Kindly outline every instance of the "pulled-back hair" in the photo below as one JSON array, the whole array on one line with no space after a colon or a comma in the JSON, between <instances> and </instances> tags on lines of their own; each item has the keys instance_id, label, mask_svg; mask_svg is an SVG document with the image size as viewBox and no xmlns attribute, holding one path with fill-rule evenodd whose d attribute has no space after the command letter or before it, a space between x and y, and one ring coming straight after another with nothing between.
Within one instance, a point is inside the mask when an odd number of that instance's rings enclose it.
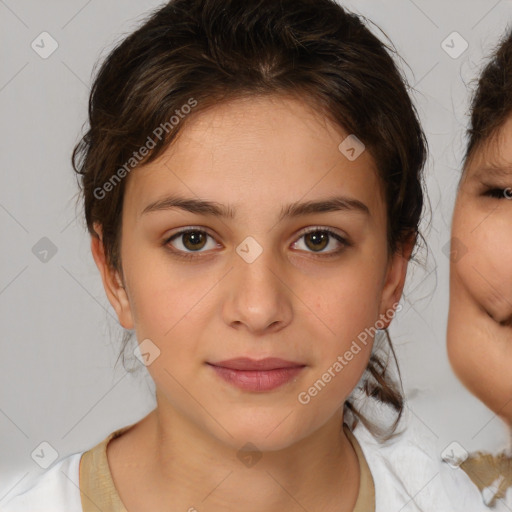
<instances>
[{"instance_id":1,"label":"pulled-back hair","mask_svg":"<svg viewBox=\"0 0 512 512\"><path fill-rule=\"evenodd\" d=\"M134 167L153 161L169 146L191 117L212 106L235 98L278 94L293 95L310 104L349 134L355 134L364 144L376 162L387 205L387 229L388 251L392 254L400 243L417 239L423 203L423 168L426 156L426 142L404 78L393 60L394 50L380 41L367 27L364 19L346 11L333 0L172 0L150 14L141 26L117 45L103 62L94 80L89 101L89 128L72 153L73 167L80 177L86 223L91 236L97 237L93 223L100 223L107 264L122 274L120 251L122 205L127 175ZM387 363L374 351L365 374L363 386L368 395L392 406L398 413L398 420L403 408L403 398L399 386L389 375ZM349 400L345 407L357 416L357 412ZM129 338L125 332L122 355Z\"/></svg>"},{"instance_id":2,"label":"pulled-back hair","mask_svg":"<svg viewBox=\"0 0 512 512\"><path fill-rule=\"evenodd\" d=\"M468 130L468 141L464 161L466 167L474 153L485 143L495 136L512 112L512 29L502 38L492 53L479 78L471 103L470 109L471 115L470 126Z\"/></svg>"}]
</instances>

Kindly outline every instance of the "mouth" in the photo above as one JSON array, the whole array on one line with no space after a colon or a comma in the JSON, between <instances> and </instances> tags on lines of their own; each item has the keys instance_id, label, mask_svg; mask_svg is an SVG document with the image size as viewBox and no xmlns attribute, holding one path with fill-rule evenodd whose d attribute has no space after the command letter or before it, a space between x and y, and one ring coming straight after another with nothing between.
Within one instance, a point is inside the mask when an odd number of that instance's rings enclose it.
<instances>
[{"instance_id":1,"label":"mouth","mask_svg":"<svg viewBox=\"0 0 512 512\"><path fill-rule=\"evenodd\" d=\"M238 388L247 391L259 392L270 391L279 387L290 381L300 373L306 366L305 364L276 358L268 358L257 360L249 358L243 357L212 363L207 363L215 372L220 378Z\"/></svg>"},{"instance_id":2,"label":"mouth","mask_svg":"<svg viewBox=\"0 0 512 512\"><path fill-rule=\"evenodd\" d=\"M266 358L258 360L245 357L239 357L241 358L236 358L213 363L207 363L214 366L226 368L234 370L249 371L267 371L286 368L302 367L306 365L300 363L277 358Z\"/></svg>"}]
</instances>

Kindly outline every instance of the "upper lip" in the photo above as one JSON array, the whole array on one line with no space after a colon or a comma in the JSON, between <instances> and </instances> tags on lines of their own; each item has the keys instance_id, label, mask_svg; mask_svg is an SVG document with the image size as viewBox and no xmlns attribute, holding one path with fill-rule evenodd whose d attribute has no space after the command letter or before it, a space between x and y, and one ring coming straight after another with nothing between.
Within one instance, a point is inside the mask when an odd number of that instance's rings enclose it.
<instances>
[{"instance_id":1,"label":"upper lip","mask_svg":"<svg viewBox=\"0 0 512 512\"><path fill-rule=\"evenodd\" d=\"M284 368L301 367L306 365L300 363L277 358L266 358L257 360L246 357L241 357L207 364L237 370L261 370L263 371Z\"/></svg>"}]
</instances>

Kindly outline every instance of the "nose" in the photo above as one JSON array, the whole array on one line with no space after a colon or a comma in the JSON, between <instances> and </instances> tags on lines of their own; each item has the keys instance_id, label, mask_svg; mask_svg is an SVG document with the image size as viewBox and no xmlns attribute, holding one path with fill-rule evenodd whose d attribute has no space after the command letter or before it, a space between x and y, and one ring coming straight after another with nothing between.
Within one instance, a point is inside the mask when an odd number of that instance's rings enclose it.
<instances>
[{"instance_id":1,"label":"nose","mask_svg":"<svg viewBox=\"0 0 512 512\"><path fill-rule=\"evenodd\" d=\"M266 334L279 331L290 323L293 315L292 301L293 295L292 291L286 283L285 273L278 263L271 250L261 247L261 252L254 260L246 257L243 251L233 255L233 267L223 284L224 288L223 318L226 324L237 329L245 329L253 334ZM250 248L254 252L254 247Z\"/></svg>"}]
</instances>

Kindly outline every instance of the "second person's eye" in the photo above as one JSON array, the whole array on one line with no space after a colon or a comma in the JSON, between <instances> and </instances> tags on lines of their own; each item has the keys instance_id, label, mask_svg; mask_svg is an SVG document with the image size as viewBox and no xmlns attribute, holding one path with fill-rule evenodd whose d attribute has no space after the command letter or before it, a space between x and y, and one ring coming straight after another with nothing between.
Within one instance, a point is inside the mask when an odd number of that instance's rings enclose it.
<instances>
[{"instance_id":1,"label":"second person's eye","mask_svg":"<svg viewBox=\"0 0 512 512\"><path fill-rule=\"evenodd\" d=\"M485 196L494 198L499 199L512 199L512 188L508 187L509 188L489 187L484 193Z\"/></svg>"}]
</instances>

